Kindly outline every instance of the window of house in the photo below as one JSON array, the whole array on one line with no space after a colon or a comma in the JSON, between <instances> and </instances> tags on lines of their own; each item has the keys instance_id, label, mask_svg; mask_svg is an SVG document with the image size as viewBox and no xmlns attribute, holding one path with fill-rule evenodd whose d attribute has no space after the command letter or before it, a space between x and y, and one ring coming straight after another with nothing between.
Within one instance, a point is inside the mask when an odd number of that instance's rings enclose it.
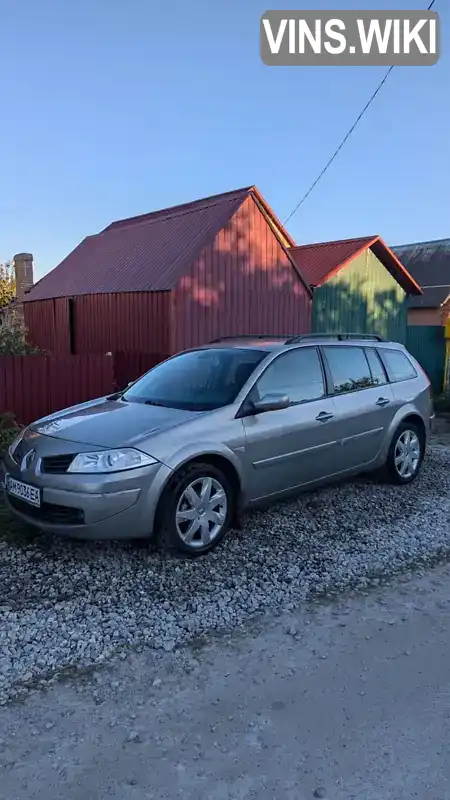
<instances>
[{"instance_id":1,"label":"window of house","mask_svg":"<svg viewBox=\"0 0 450 800\"><path fill-rule=\"evenodd\" d=\"M417 372L408 358L405 353L399 350L389 349L383 349L380 354L386 366L389 378L393 382L411 379L417 377Z\"/></svg>"},{"instance_id":2,"label":"window of house","mask_svg":"<svg viewBox=\"0 0 450 800\"><path fill-rule=\"evenodd\" d=\"M367 388L373 385L372 378L367 359L363 348L351 346L334 346L322 348L330 369L333 387L335 393L340 394Z\"/></svg>"},{"instance_id":3,"label":"window of house","mask_svg":"<svg viewBox=\"0 0 450 800\"><path fill-rule=\"evenodd\" d=\"M287 395L292 404L321 399L326 393L322 368L318 351L316 347L309 347L292 350L276 358L269 366L257 382L254 394L261 399L266 395L274 393Z\"/></svg>"},{"instance_id":4,"label":"window of house","mask_svg":"<svg viewBox=\"0 0 450 800\"><path fill-rule=\"evenodd\" d=\"M377 386L383 385L387 383L387 377L383 365L377 352L374 348L367 348L365 352L369 365L372 378L373 384Z\"/></svg>"}]
</instances>

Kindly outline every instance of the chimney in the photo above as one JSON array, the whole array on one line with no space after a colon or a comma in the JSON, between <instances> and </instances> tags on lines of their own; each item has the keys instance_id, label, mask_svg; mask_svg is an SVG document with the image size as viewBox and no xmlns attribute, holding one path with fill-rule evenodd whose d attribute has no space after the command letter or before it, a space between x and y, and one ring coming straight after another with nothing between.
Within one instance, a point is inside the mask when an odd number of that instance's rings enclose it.
<instances>
[{"instance_id":1,"label":"chimney","mask_svg":"<svg viewBox=\"0 0 450 800\"><path fill-rule=\"evenodd\" d=\"M13 258L16 284L16 297L17 301L22 302L26 293L32 286L34 281L33 276L33 255L29 253L16 254Z\"/></svg>"}]
</instances>

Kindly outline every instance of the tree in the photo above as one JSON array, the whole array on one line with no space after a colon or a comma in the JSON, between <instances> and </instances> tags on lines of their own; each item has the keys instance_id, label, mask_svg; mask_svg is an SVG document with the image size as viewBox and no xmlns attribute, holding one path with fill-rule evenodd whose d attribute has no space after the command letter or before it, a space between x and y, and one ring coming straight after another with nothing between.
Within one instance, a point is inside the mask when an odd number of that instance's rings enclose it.
<instances>
[{"instance_id":1,"label":"tree","mask_svg":"<svg viewBox=\"0 0 450 800\"><path fill-rule=\"evenodd\" d=\"M22 317L18 312L10 311L0 326L0 355L26 355L40 352L37 348L27 342L27 331Z\"/></svg>"},{"instance_id":2,"label":"tree","mask_svg":"<svg viewBox=\"0 0 450 800\"><path fill-rule=\"evenodd\" d=\"M14 268L12 262L11 261L0 264L0 309L6 306L14 299L16 291Z\"/></svg>"}]
</instances>

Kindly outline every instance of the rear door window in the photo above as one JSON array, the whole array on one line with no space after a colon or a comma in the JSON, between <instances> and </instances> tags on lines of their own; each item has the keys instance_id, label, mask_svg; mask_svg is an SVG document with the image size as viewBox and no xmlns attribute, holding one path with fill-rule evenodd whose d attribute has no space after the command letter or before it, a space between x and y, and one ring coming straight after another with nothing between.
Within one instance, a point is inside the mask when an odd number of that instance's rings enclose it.
<instances>
[{"instance_id":1,"label":"rear door window","mask_svg":"<svg viewBox=\"0 0 450 800\"><path fill-rule=\"evenodd\" d=\"M395 382L413 379L413 378L417 377L417 372L408 358L405 353L399 350L389 349L383 349L379 351L387 370L390 381Z\"/></svg>"},{"instance_id":2,"label":"rear door window","mask_svg":"<svg viewBox=\"0 0 450 800\"><path fill-rule=\"evenodd\" d=\"M359 390L370 387L373 383L368 361L363 348L343 345L345 346L326 346L322 348L329 367L331 375L332 387L335 394L341 394Z\"/></svg>"}]
</instances>

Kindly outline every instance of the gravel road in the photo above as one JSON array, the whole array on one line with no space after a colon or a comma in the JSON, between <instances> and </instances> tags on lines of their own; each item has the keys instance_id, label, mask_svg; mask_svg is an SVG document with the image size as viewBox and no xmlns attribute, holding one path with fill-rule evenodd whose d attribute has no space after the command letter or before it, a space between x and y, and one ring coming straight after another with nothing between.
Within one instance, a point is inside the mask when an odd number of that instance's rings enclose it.
<instances>
[{"instance_id":1,"label":"gravel road","mask_svg":"<svg viewBox=\"0 0 450 800\"><path fill-rule=\"evenodd\" d=\"M0 705L64 675L95 666L144 648L170 652L187 642L198 642L211 633L236 630L256 614L292 611L302 602L320 594L334 594L350 588L379 584L384 578L447 558L450 553L450 449L435 447L430 450L418 481L409 487L396 488L367 480L344 484L302 496L298 500L247 516L243 532L234 532L220 548L207 557L193 561L173 558L129 545L92 545L27 534L0 509Z\"/></svg>"}]
</instances>

